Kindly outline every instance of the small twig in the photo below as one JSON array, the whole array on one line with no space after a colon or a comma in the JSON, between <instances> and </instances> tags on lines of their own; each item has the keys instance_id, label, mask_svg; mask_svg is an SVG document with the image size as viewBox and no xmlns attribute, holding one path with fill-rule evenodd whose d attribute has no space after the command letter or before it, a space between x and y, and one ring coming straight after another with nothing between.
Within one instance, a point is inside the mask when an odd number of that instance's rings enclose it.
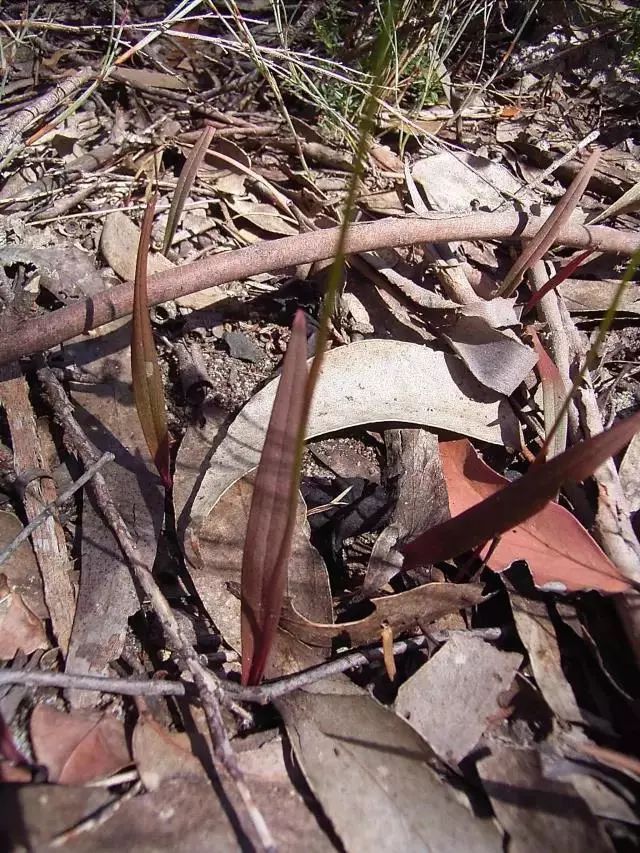
<instances>
[{"instance_id":1,"label":"small twig","mask_svg":"<svg viewBox=\"0 0 640 853\"><path fill-rule=\"evenodd\" d=\"M138 583L148 598L169 642L194 680L205 715L216 754L232 778L263 850L272 851L275 847L271 834L249 791L225 729L219 702L222 697L222 690L214 675L202 665L195 650L184 633L148 567L139 558L135 543L120 513L114 503L102 474L98 471L89 485L95 501L111 530ZM56 419L64 429L66 441L71 444L86 466L95 460L95 451L75 419L73 408L62 386L51 369L43 368L37 374Z\"/></svg>"},{"instance_id":2,"label":"small twig","mask_svg":"<svg viewBox=\"0 0 640 853\"><path fill-rule=\"evenodd\" d=\"M88 467L86 471L53 502L47 506L24 527L22 531L0 553L0 566L4 563L32 533L37 528L81 488L106 464L115 458L111 452L106 452L94 463Z\"/></svg>"},{"instance_id":3,"label":"small twig","mask_svg":"<svg viewBox=\"0 0 640 853\"><path fill-rule=\"evenodd\" d=\"M70 673L64 673L20 670L0 670L0 685L7 684L19 684L31 687L49 687L65 689L76 689L135 696L183 696L187 694L187 685L181 682L161 679L147 679L117 678Z\"/></svg>"},{"instance_id":4,"label":"small twig","mask_svg":"<svg viewBox=\"0 0 640 853\"><path fill-rule=\"evenodd\" d=\"M266 241L244 248L222 253L151 276L148 289L150 306L231 281L334 257L340 232L338 227ZM429 218L391 218L350 226L346 240L345 253L350 254L415 244L487 239L530 239L539 231L542 220L512 208L495 213L475 213L468 215L443 214ZM36 319L31 319L16 330L0 337L0 365L51 347L71 338L131 313L133 298L133 283L127 282ZM636 233L619 231L605 226L588 227L569 222L554 236L556 244L629 255L640 249L640 238Z\"/></svg>"},{"instance_id":5,"label":"small twig","mask_svg":"<svg viewBox=\"0 0 640 853\"><path fill-rule=\"evenodd\" d=\"M56 86L34 101L28 106L10 118L0 135L0 158L4 158L0 164L0 170L4 167L9 158L4 156L18 135L25 131L30 124L40 116L44 115L52 110L67 98L71 94L93 77L95 73L92 69L87 67L79 70L73 75L64 79Z\"/></svg>"},{"instance_id":6,"label":"small twig","mask_svg":"<svg viewBox=\"0 0 640 853\"><path fill-rule=\"evenodd\" d=\"M27 686L80 689L135 696L184 696L196 690L187 682L158 679L115 678L69 673L59 673L8 669L0 671L0 684L19 684ZM383 647L371 647L347 653L328 662L288 676L254 687L244 688L230 682L225 683L223 688L237 700L264 704L307 685L360 666L383 659ZM393 643L393 654L398 655L427 646L430 642L443 643L458 634L494 641L500 639L503 633L499 627L464 631L443 630Z\"/></svg>"},{"instance_id":7,"label":"small twig","mask_svg":"<svg viewBox=\"0 0 640 853\"><path fill-rule=\"evenodd\" d=\"M256 687L236 687L230 684L224 686L237 700L263 704L267 704L277 698L313 683L384 658L383 646L376 646L347 653L330 661ZM393 643L393 654L397 655L423 648L431 642L444 643L454 635L459 634L477 637L487 640L498 640L502 635L502 628L487 628L464 631L435 631L431 634L411 638Z\"/></svg>"}]
</instances>

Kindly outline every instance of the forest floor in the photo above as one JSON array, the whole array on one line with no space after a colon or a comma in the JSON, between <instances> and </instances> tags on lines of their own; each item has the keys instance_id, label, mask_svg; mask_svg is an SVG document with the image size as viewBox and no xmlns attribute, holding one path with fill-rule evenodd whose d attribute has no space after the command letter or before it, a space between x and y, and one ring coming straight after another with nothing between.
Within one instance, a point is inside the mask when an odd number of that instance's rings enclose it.
<instances>
[{"instance_id":1,"label":"forest floor","mask_svg":"<svg viewBox=\"0 0 640 853\"><path fill-rule=\"evenodd\" d=\"M391 48L362 164L356 153L383 4L254 0L26 4L7 0L0 8L0 832L2 850L234 850L627 851L640 842L640 544L640 439L611 444L597 470L571 467L537 506L534 486L540 450L550 459L640 410L640 300L636 270L640 249L640 21L631 4L505 0L398 1ZM242 686L241 601L245 596L248 533L256 473L295 316L304 312L309 359L323 333L322 304L350 188L355 188L344 273L310 414L280 628L261 685ZM148 258L150 316L164 389L171 473L154 464L132 384L132 305L144 214L155 191L157 199ZM515 274L518 261L565 204L545 251ZM481 535L474 541L469 508L514 486L483 515ZM12 542L48 506L50 511L19 544ZM563 281L535 296L564 267Z\"/></svg>"}]
</instances>

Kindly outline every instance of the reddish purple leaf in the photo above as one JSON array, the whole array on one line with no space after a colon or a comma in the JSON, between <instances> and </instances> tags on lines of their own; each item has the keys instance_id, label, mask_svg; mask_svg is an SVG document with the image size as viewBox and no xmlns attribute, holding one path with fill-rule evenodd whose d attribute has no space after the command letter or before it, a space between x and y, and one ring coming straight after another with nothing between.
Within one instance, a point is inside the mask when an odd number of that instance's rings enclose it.
<instances>
[{"instance_id":1,"label":"reddish purple leaf","mask_svg":"<svg viewBox=\"0 0 640 853\"><path fill-rule=\"evenodd\" d=\"M293 489L297 487L296 441L300 423L304 416L305 388L308 376L306 326L303 311L298 311L293 323L291 339L288 346L257 473L247 528L242 566L241 599L242 684L257 684L261 680L276 633L286 586L288 562L295 519L295 504L290 500Z\"/></svg>"},{"instance_id":2,"label":"reddish purple leaf","mask_svg":"<svg viewBox=\"0 0 640 853\"><path fill-rule=\"evenodd\" d=\"M495 296L509 296L515 291L527 270L540 260L553 244L559 230L569 219L586 188L600 156L600 151L596 149L592 153L566 191L562 198L546 221L542 225L535 237L529 241L516 261L507 274L501 286Z\"/></svg>"},{"instance_id":3,"label":"reddish purple leaf","mask_svg":"<svg viewBox=\"0 0 640 853\"><path fill-rule=\"evenodd\" d=\"M573 258L560 268L556 274L550 279L537 291L532 294L523 311L523 316L533 309L538 303L548 292L557 287L576 271L587 259L593 253L592 250L586 250Z\"/></svg>"},{"instance_id":4,"label":"reddish purple leaf","mask_svg":"<svg viewBox=\"0 0 640 853\"><path fill-rule=\"evenodd\" d=\"M540 511L556 494L564 483L582 481L591 475L604 461L624 447L640 428L640 412L610 429L572 447L550 461L532 466L523 477L509 484L472 507L447 521L428 530L401 548L405 556L404 568L440 562L471 550L493 538L513 529Z\"/></svg>"},{"instance_id":5,"label":"reddish purple leaf","mask_svg":"<svg viewBox=\"0 0 640 853\"><path fill-rule=\"evenodd\" d=\"M131 360L134 400L147 445L165 487L171 488L169 436L166 417L166 408L162 378L149 316L147 289L147 263L156 199L155 194L149 202L143 219L136 263L132 327Z\"/></svg>"}]
</instances>

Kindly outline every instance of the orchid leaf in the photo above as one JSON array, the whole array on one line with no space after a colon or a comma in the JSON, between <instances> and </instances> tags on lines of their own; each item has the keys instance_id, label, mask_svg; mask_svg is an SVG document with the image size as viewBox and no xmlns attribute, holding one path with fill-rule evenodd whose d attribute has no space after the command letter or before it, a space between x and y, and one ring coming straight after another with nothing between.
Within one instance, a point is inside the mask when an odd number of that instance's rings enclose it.
<instances>
[{"instance_id":1,"label":"orchid leaf","mask_svg":"<svg viewBox=\"0 0 640 853\"><path fill-rule=\"evenodd\" d=\"M275 636L281 612L287 579L287 570L295 517L290 511L290 495L297 492L299 472L296 450L296 439L305 410L305 389L308 375L306 325L303 311L298 311L295 317L257 473L247 527L242 566L241 603L242 684L257 684L261 680Z\"/></svg>"},{"instance_id":2,"label":"orchid leaf","mask_svg":"<svg viewBox=\"0 0 640 853\"><path fill-rule=\"evenodd\" d=\"M565 193L563 197L533 239L528 243L519 257L510 269L495 296L510 296L516 290L526 271L542 258L553 244L559 231L568 221L586 188L600 156L600 152L596 149L592 153Z\"/></svg>"},{"instance_id":3,"label":"orchid leaf","mask_svg":"<svg viewBox=\"0 0 640 853\"><path fill-rule=\"evenodd\" d=\"M640 412L607 430L574 446L546 463L533 465L524 476L500 489L474 506L446 521L426 531L400 549L405 556L404 569L435 563L455 557L513 529L542 510L565 483L582 481L591 475L604 461L624 447L640 428ZM617 585L615 591L621 591L627 583L619 574L614 578L602 575L603 586L615 579Z\"/></svg>"},{"instance_id":4,"label":"orchid leaf","mask_svg":"<svg viewBox=\"0 0 640 853\"><path fill-rule=\"evenodd\" d=\"M187 199L196 177L199 168L214 135L214 127L206 125L190 152L181 171L172 200L164 236L163 252L166 256L170 248Z\"/></svg>"},{"instance_id":5,"label":"orchid leaf","mask_svg":"<svg viewBox=\"0 0 640 853\"><path fill-rule=\"evenodd\" d=\"M544 348L534 328L529 326L528 331L531 336L538 359L537 368L542 387L543 397L543 409L545 429L545 443L548 457L553 458L566 449L568 415L566 411L561 415L559 423L556 427L556 422L562 409L567 392L561 375L558 368Z\"/></svg>"},{"instance_id":6,"label":"orchid leaf","mask_svg":"<svg viewBox=\"0 0 640 853\"><path fill-rule=\"evenodd\" d=\"M539 290L532 294L523 311L523 316L533 309L538 303L547 293L556 288L577 270L588 258L593 253L591 249L578 254L559 269L557 273L550 278Z\"/></svg>"},{"instance_id":7,"label":"orchid leaf","mask_svg":"<svg viewBox=\"0 0 640 853\"><path fill-rule=\"evenodd\" d=\"M147 445L165 487L171 488L169 439L163 383L149 315L147 292L147 263L156 199L155 194L148 203L143 220L137 257L134 287L131 352L131 362L134 400Z\"/></svg>"}]
</instances>

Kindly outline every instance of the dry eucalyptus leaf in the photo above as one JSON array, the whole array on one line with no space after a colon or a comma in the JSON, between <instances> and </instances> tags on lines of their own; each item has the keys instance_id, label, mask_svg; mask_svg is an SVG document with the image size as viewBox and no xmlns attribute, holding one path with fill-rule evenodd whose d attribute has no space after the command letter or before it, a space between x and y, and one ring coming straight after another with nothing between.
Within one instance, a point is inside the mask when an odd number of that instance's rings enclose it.
<instances>
[{"instance_id":1,"label":"dry eucalyptus leaf","mask_svg":"<svg viewBox=\"0 0 640 853\"><path fill-rule=\"evenodd\" d=\"M613 280L600 280L566 279L560 287L560 292L565 301L567 309L574 313L591 313L604 314L612 304L620 282ZM623 315L627 314L636 316L640 314L640 297L637 286L627 287L621 298L617 311L617 315Z\"/></svg>"},{"instance_id":2,"label":"dry eucalyptus leaf","mask_svg":"<svg viewBox=\"0 0 640 853\"><path fill-rule=\"evenodd\" d=\"M412 167L413 180L421 185L431 208L437 210L468 212L475 206L488 210L493 210L500 206L506 199L517 193L520 200L530 202L537 200L532 191L528 190L522 192L524 185L507 169L494 161L463 151L452 152L444 151L418 161Z\"/></svg>"},{"instance_id":3,"label":"dry eucalyptus leaf","mask_svg":"<svg viewBox=\"0 0 640 853\"><path fill-rule=\"evenodd\" d=\"M316 818L292 782L291 773L291 762L287 760L282 738L278 736L258 748L238 753L238 762L258 807L262 812L274 837L279 853L299 853L303 838L305 853L329 853L336 849L322 830Z\"/></svg>"},{"instance_id":4,"label":"dry eucalyptus leaf","mask_svg":"<svg viewBox=\"0 0 640 853\"><path fill-rule=\"evenodd\" d=\"M537 357L533 349L520 341L508 328L517 324L519 319L514 300L500 297L489 301L476 298L472 290L473 301L459 304L417 284L402 272L403 266L399 261L393 268L388 260L374 253L367 253L366 259L376 271L407 297L425 310L421 312L433 327L439 330L441 335L461 358L477 380L487 387L508 396L515 390L535 366Z\"/></svg>"},{"instance_id":5,"label":"dry eucalyptus leaf","mask_svg":"<svg viewBox=\"0 0 640 853\"><path fill-rule=\"evenodd\" d=\"M163 786L167 780L177 778L184 779L207 780L207 774L202 764L193 753L189 736L183 732L171 732L154 720L149 712L141 712L131 739L132 754L141 778L147 790L154 791Z\"/></svg>"},{"instance_id":6,"label":"dry eucalyptus leaf","mask_svg":"<svg viewBox=\"0 0 640 853\"><path fill-rule=\"evenodd\" d=\"M531 667L538 686L545 700L551 709L561 720L585 725L593 722L589 717L578 705L572 689L563 670L560 647L554 626L546 604L541 600L520 596L510 592L509 597L518 635L527 650Z\"/></svg>"},{"instance_id":7,"label":"dry eucalyptus leaf","mask_svg":"<svg viewBox=\"0 0 640 853\"><path fill-rule=\"evenodd\" d=\"M387 623L395 635L412 628L424 625L458 610L480 604L485 600L479 586L470 584L431 583L401 593L372 599L373 612L361 620L332 624L320 624L309 621L298 612L290 599L285 602L280 621L281 628L308 645L328 648L336 641L343 645L355 647L372 642L380 638L382 624Z\"/></svg>"},{"instance_id":8,"label":"dry eucalyptus leaf","mask_svg":"<svg viewBox=\"0 0 640 853\"><path fill-rule=\"evenodd\" d=\"M40 287L46 290L63 303L70 301L92 296L103 290L105 286L102 274L95 266L93 257L75 246L70 245L58 248L31 249L23 246L8 246L0 249L0 267L21 264L35 267Z\"/></svg>"},{"instance_id":9,"label":"dry eucalyptus leaf","mask_svg":"<svg viewBox=\"0 0 640 853\"><path fill-rule=\"evenodd\" d=\"M396 712L408 722L427 742L441 759L456 766L475 747L489 725L489 718L499 710L499 698L501 693L508 690L522 661L522 655L502 652L480 639L459 634L454 636L426 663L400 687L395 705Z\"/></svg>"},{"instance_id":10,"label":"dry eucalyptus leaf","mask_svg":"<svg viewBox=\"0 0 640 853\"><path fill-rule=\"evenodd\" d=\"M18 593L24 602L39 619L48 619L49 615L44 598L42 579L31 543L27 540L20 545L1 565L0 570L7 578L11 590ZM9 545L22 530L24 526L12 512L0 511L0 550Z\"/></svg>"},{"instance_id":11,"label":"dry eucalyptus leaf","mask_svg":"<svg viewBox=\"0 0 640 853\"><path fill-rule=\"evenodd\" d=\"M493 741L489 744L490 755L480 760L477 765L479 774L500 823L510 837L509 853L539 853L543 851L563 851L567 853L583 853L587 850L593 853L612 853L613 847L584 802L570 784L547 779L543 773L539 754L534 750L511 747Z\"/></svg>"},{"instance_id":12,"label":"dry eucalyptus leaf","mask_svg":"<svg viewBox=\"0 0 640 853\"><path fill-rule=\"evenodd\" d=\"M65 354L95 378L95 384L72 382L71 395L76 407L76 417L99 452L112 451L116 459L102 471L116 504L130 530L134 530L138 555L149 566L153 565L164 518L164 491L148 453L131 391L131 359L130 354L131 324L127 321L118 321L102 328L100 336L82 338L65 346ZM81 552L82 566L78 599L66 667L77 673L107 674L109 662L117 659L122 651L129 617L139 609L139 600L128 566L116 541L101 514L94 509L89 493L84 493L83 500ZM73 691L68 696L76 704L94 704L100 699L97 692Z\"/></svg>"},{"instance_id":13,"label":"dry eucalyptus leaf","mask_svg":"<svg viewBox=\"0 0 640 853\"><path fill-rule=\"evenodd\" d=\"M470 436L495 444L512 441L517 434L517 425L512 411L501 396L482 387L471 377L456 358L423 346L395 341L367 340L341 347L327 353L315 392L307 429L307 438L369 423L396 422L428 426ZM277 378L259 391L241 410L212 456L192 509L192 523L195 527L205 518L227 488L258 464L277 385Z\"/></svg>"},{"instance_id":14,"label":"dry eucalyptus leaf","mask_svg":"<svg viewBox=\"0 0 640 853\"><path fill-rule=\"evenodd\" d=\"M38 705L32 713L30 721L30 736L37 761L47 766L50 780L65 784L82 784L109 776L131 763L123 722L108 713L84 712L63 713L47 705Z\"/></svg>"},{"instance_id":15,"label":"dry eucalyptus leaf","mask_svg":"<svg viewBox=\"0 0 640 853\"><path fill-rule=\"evenodd\" d=\"M235 649L240 650L240 600L230 591L229 583L240 584L243 546L253 491L254 473L232 484L223 494L198 526L192 525L188 530L185 545L190 560L190 575L207 611L227 643ZM309 542L305 503L300 497L289 565L288 593L312 618L331 619L332 614L327 571L321 557Z\"/></svg>"},{"instance_id":16,"label":"dry eucalyptus leaf","mask_svg":"<svg viewBox=\"0 0 640 853\"><path fill-rule=\"evenodd\" d=\"M487 387L507 396L513 393L529 374L537 362L537 357L534 350L520 341L510 330L503 331L491 328L483 318L475 316L460 316L452 328L448 328L441 333L454 350L462 359L476 379Z\"/></svg>"},{"instance_id":17,"label":"dry eucalyptus leaf","mask_svg":"<svg viewBox=\"0 0 640 853\"><path fill-rule=\"evenodd\" d=\"M136 259L140 236L140 230L123 212L118 211L108 214L105 218L100 241L100 250L104 259L118 276L127 281L133 281L135 277ZM151 275L174 267L174 264L160 253L150 251L148 259L148 274Z\"/></svg>"},{"instance_id":18,"label":"dry eucalyptus leaf","mask_svg":"<svg viewBox=\"0 0 640 853\"><path fill-rule=\"evenodd\" d=\"M403 721L345 678L341 677L314 685L278 700L276 704L283 718L298 762L313 792L318 799L348 853L375 850L381 853L427 850L431 853L451 853L462 850L472 853L485 853L503 850L500 834L491 820L475 817L456 792L438 776L437 761L423 740Z\"/></svg>"},{"instance_id":19,"label":"dry eucalyptus leaf","mask_svg":"<svg viewBox=\"0 0 640 853\"><path fill-rule=\"evenodd\" d=\"M135 277L136 259L141 230L123 213L118 211L106 215L100 241L100 249L103 257L118 276L127 281L133 281ZM214 286L176 299L175 304L181 307L196 310L208 307L225 296L224 290ZM152 275L175 267L172 262L159 252L150 252L148 258L148 275Z\"/></svg>"},{"instance_id":20,"label":"dry eucalyptus leaf","mask_svg":"<svg viewBox=\"0 0 640 853\"><path fill-rule=\"evenodd\" d=\"M6 575L0 573L0 660L12 660L20 650L28 655L39 649L47 649L49 644L43 622L37 617L24 601L19 592L12 590L7 581Z\"/></svg>"},{"instance_id":21,"label":"dry eucalyptus leaf","mask_svg":"<svg viewBox=\"0 0 640 853\"><path fill-rule=\"evenodd\" d=\"M263 231L284 236L299 234L299 227L279 214L276 208L268 204L234 197L227 199L227 206L236 214Z\"/></svg>"}]
</instances>

